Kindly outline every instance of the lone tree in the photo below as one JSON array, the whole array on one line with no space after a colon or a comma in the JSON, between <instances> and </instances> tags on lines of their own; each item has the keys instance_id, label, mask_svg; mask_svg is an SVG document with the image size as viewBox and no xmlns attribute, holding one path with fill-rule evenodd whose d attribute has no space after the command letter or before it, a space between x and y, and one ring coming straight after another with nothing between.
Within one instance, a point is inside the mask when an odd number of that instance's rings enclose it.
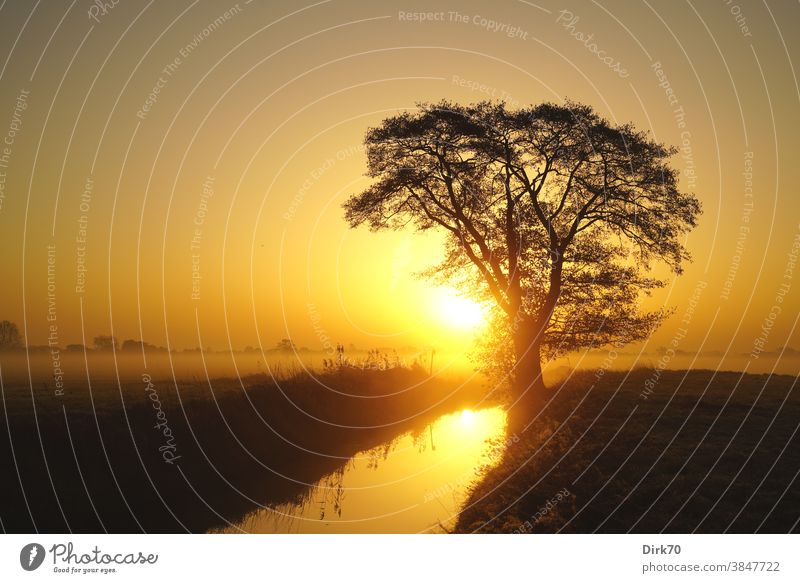
<instances>
[{"instance_id":1,"label":"lone tree","mask_svg":"<svg viewBox=\"0 0 800 583\"><path fill-rule=\"evenodd\" d=\"M695 225L701 210L697 197L678 189L678 173L668 162L678 150L655 142L631 125L615 125L600 117L590 106L569 102L563 105L548 103L517 110L507 109L504 103L484 102L467 106L442 101L437 104L420 104L417 112L394 115L366 133L365 143L372 186L350 198L344 205L346 219L352 227L367 223L373 230L403 228L410 224L421 230L439 228L447 234L446 259L435 271L445 277L465 277L477 283L476 291L493 299L504 319L503 330L513 344L514 364L511 374L518 404L525 415L535 414L543 404L542 358L575 349L643 339L667 315L665 311L642 312L637 305L639 296L665 283L648 274L654 261L665 264L677 274L689 256L681 241Z\"/></svg>"}]
</instances>

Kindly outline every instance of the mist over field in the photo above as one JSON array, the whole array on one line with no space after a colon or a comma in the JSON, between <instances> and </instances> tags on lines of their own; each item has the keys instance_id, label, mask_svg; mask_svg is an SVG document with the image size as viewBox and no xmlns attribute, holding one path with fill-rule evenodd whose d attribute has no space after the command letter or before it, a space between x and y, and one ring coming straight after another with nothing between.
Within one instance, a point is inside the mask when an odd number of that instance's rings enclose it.
<instances>
[{"instance_id":1,"label":"mist over field","mask_svg":"<svg viewBox=\"0 0 800 583\"><path fill-rule=\"evenodd\" d=\"M567 7L550 0L381 1L211 0L38 2L3 0L0 5L0 532L27 535L19 567L33 570L34 533L207 533L220 536L236 533L638 533L795 533L800 531L800 175L798 2L576 1ZM488 560L488 579L549 578L537 543L522 572L508 574L514 542L490 557L481 536L453 547L464 556L431 555L449 571L425 570L399 546L354 560L358 568L380 557L371 577L471 580ZM578 542L554 572L564 579L623 579L633 571L623 561L615 573L594 570L600 544ZM292 571L299 580L357 576L317 552L335 545L302 541L306 559ZM212 559L275 578L283 553L244 551L237 558L209 552ZM197 578L190 565L163 554L184 578ZM324 563L325 571L312 577L302 569ZM698 559L701 541L679 559Z\"/></svg>"},{"instance_id":2,"label":"mist over field","mask_svg":"<svg viewBox=\"0 0 800 583\"><path fill-rule=\"evenodd\" d=\"M29 381L33 383L35 391L44 395L57 389L55 379L60 369L61 382L69 389L85 389L91 381L97 390L107 390L119 381L129 383L140 379L145 372L160 380L169 380L206 382L210 379L232 378L262 374L277 377L298 370L322 371L326 362L337 358L329 352L300 349L296 352L268 350L263 352L253 349L244 351L186 350L171 352L164 350L147 350L144 356L140 350L99 351L95 350L59 349L54 369L54 356L50 347L34 347L27 351L0 351L0 364L6 389L22 387L28 390ZM795 375L800 365L800 352L792 349L764 352L754 361L749 354L693 353L663 349L654 353L612 349L578 352L547 362L544 373L549 379L560 380L572 371L602 368L617 371L639 368L662 370L706 369L766 374ZM425 367L430 367L431 349L376 349L380 355L369 363L364 363L369 351L355 348L348 356L356 367L377 369L417 363ZM488 383L476 370L476 363L463 354L435 351L434 362L437 374L460 378L469 378Z\"/></svg>"}]
</instances>

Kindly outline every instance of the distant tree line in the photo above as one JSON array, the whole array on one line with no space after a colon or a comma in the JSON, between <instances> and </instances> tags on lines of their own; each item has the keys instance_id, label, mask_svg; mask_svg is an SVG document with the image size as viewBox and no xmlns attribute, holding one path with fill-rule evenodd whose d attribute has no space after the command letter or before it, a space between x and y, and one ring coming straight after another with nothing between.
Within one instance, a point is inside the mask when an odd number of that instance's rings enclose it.
<instances>
[{"instance_id":1,"label":"distant tree line","mask_svg":"<svg viewBox=\"0 0 800 583\"><path fill-rule=\"evenodd\" d=\"M68 352L83 352L87 351L104 352L122 351L127 352L170 352L166 347L155 345L142 340L126 339L120 343L114 335L98 335L93 338L91 347L78 343L67 344L63 349ZM26 347L25 343L16 324L8 320L0 321L0 351L20 350ZM264 352L279 352L286 353L309 352L309 347L298 347L291 339L283 338L272 348L268 349ZM248 346L242 351L247 352L262 352L259 348ZM36 346L28 345L28 350L36 350L50 348L45 346ZM172 352L200 352L201 348L197 348L180 350ZM211 347L203 347L203 352L212 352Z\"/></svg>"}]
</instances>

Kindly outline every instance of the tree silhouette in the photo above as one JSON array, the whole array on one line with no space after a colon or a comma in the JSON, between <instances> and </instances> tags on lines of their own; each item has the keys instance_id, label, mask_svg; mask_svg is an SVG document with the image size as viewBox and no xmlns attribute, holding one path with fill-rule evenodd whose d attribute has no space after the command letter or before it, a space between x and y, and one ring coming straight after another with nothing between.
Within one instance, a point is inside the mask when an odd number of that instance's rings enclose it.
<instances>
[{"instance_id":1,"label":"tree silhouette","mask_svg":"<svg viewBox=\"0 0 800 583\"><path fill-rule=\"evenodd\" d=\"M286 352L297 352L297 348L295 344L292 340L284 338L279 341L275 346L274 350Z\"/></svg>"},{"instance_id":2,"label":"tree silhouette","mask_svg":"<svg viewBox=\"0 0 800 583\"><path fill-rule=\"evenodd\" d=\"M367 223L373 230L414 226L420 230L439 228L448 235L445 261L433 270L440 277L460 279L493 300L504 320L502 331L512 342L515 363L511 372L519 406L528 414L535 413L544 402L541 358L580 348L643 339L665 316L665 311L643 312L637 306L639 296L665 283L648 274L654 261L665 264L677 274L689 256L681 240L695 225L702 208L694 195L678 190L678 173L668 162L678 150L655 142L631 125L615 125L600 117L591 107L572 102L561 105L547 103L512 111L503 104L486 102L465 106L442 101L438 104L420 104L417 112L394 115L368 131L365 138L369 175L376 182L344 203L345 217L352 227Z\"/></svg>"},{"instance_id":3,"label":"tree silhouette","mask_svg":"<svg viewBox=\"0 0 800 583\"><path fill-rule=\"evenodd\" d=\"M17 325L7 320L0 322L0 349L10 349L19 348L22 344L22 340Z\"/></svg>"},{"instance_id":4,"label":"tree silhouette","mask_svg":"<svg viewBox=\"0 0 800 583\"><path fill-rule=\"evenodd\" d=\"M118 345L116 337L108 335L100 335L93 338L93 343L96 350L115 350Z\"/></svg>"}]
</instances>

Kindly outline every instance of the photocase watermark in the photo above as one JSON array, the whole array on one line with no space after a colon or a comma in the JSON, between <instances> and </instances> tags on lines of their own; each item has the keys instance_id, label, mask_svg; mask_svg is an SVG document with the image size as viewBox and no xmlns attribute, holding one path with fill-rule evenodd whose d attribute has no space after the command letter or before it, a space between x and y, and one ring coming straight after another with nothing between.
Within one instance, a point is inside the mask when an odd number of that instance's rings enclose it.
<instances>
[{"instance_id":1,"label":"photocase watermark","mask_svg":"<svg viewBox=\"0 0 800 583\"><path fill-rule=\"evenodd\" d=\"M567 488L562 488L543 506L528 520L525 521L522 526L511 532L514 534L527 534L531 532L537 523L548 515L564 500L571 496L571 494Z\"/></svg>"},{"instance_id":2,"label":"photocase watermark","mask_svg":"<svg viewBox=\"0 0 800 583\"><path fill-rule=\"evenodd\" d=\"M441 22L446 21L446 13L442 11L434 12L433 11L427 12L416 12L398 11L398 20L406 22L416 22L420 23L425 22Z\"/></svg>"},{"instance_id":3,"label":"photocase watermark","mask_svg":"<svg viewBox=\"0 0 800 583\"><path fill-rule=\"evenodd\" d=\"M164 461L172 465L183 456L176 455L177 448L174 436L172 430L169 426L167 418L158 394L156 389L149 374L145 373L142 376L142 380L145 385L145 392L152 403L152 407L156 412L157 423L154 425L154 429L158 430L164 439L164 443L158 449L161 454Z\"/></svg>"},{"instance_id":4,"label":"photocase watermark","mask_svg":"<svg viewBox=\"0 0 800 583\"><path fill-rule=\"evenodd\" d=\"M20 566L26 571L33 571L40 567L44 560L46 555L44 547L37 543L29 543L22 548L20 552Z\"/></svg>"},{"instance_id":5,"label":"photocase watermark","mask_svg":"<svg viewBox=\"0 0 800 583\"><path fill-rule=\"evenodd\" d=\"M512 97L508 92L499 88L473 80L463 78L457 75L452 75L451 84L467 89L471 92L487 96L491 99L495 99L503 101L514 107L519 107L520 102Z\"/></svg>"},{"instance_id":6,"label":"photocase watermark","mask_svg":"<svg viewBox=\"0 0 800 583\"><path fill-rule=\"evenodd\" d=\"M64 395L64 373L62 366L59 344L58 322L56 300L56 247L54 242L47 245L47 273L46 277L47 305L46 319L48 324L48 332L47 341L49 349L55 387L54 392L55 396L60 397Z\"/></svg>"},{"instance_id":7,"label":"photocase watermark","mask_svg":"<svg viewBox=\"0 0 800 583\"><path fill-rule=\"evenodd\" d=\"M616 339L611 345L599 368L595 372L595 379L599 380L609 371L613 364L619 356L619 350L625 346L625 342Z\"/></svg>"},{"instance_id":8,"label":"photocase watermark","mask_svg":"<svg viewBox=\"0 0 800 583\"><path fill-rule=\"evenodd\" d=\"M314 303L308 303L307 306L309 318L311 321L314 332L321 344L323 349L329 356L333 356L336 351L336 349L327 331L321 324L322 319Z\"/></svg>"},{"instance_id":9,"label":"photocase watermark","mask_svg":"<svg viewBox=\"0 0 800 583\"><path fill-rule=\"evenodd\" d=\"M90 175L86 180L83 191L79 200L79 216L77 220L78 229L75 239L76 265L76 279L75 290L76 294L83 294L85 290L87 269L86 264L86 257L88 233L88 224L94 187L94 181Z\"/></svg>"},{"instance_id":10,"label":"photocase watermark","mask_svg":"<svg viewBox=\"0 0 800 583\"><path fill-rule=\"evenodd\" d=\"M574 39L582 44L589 52L593 54L607 67L621 78L627 78L630 74L618 59L610 55L598 46L593 33L586 34L575 27L580 20L580 16L576 16L570 11L565 9L560 11L556 19L556 23L561 25Z\"/></svg>"},{"instance_id":11,"label":"photocase watermark","mask_svg":"<svg viewBox=\"0 0 800 583\"><path fill-rule=\"evenodd\" d=\"M183 46L169 63L161 71L159 77L151 89L136 115L139 119L144 120L159 99L161 92L167 85L170 80L178 71L185 61L198 46L212 34L232 18L243 11L242 7L237 3L219 16L200 31L195 34L191 42Z\"/></svg>"},{"instance_id":12,"label":"photocase watermark","mask_svg":"<svg viewBox=\"0 0 800 583\"><path fill-rule=\"evenodd\" d=\"M398 21L419 23L434 22L444 22L476 26L496 34L501 34L512 39L528 40L529 32L520 27L506 22L498 21L480 14L469 14L456 11L440 11L418 12L398 11Z\"/></svg>"},{"instance_id":13,"label":"photocase watermark","mask_svg":"<svg viewBox=\"0 0 800 583\"><path fill-rule=\"evenodd\" d=\"M425 492L423 500L426 503L436 500L445 496L460 492L463 487L467 486L476 478L476 474L473 469L462 474L456 478ZM488 456L493 459L498 458L507 449L514 444L519 443L520 439L519 433L515 433L508 435L502 440L492 440L490 450Z\"/></svg>"},{"instance_id":14,"label":"photocase watermark","mask_svg":"<svg viewBox=\"0 0 800 583\"><path fill-rule=\"evenodd\" d=\"M733 255L724 281L720 299L724 300L728 300L740 267L745 245L750 232L750 218L754 209L752 171L753 157L753 152L744 152L744 159L743 170L742 174L744 179L744 200L740 217L740 223L737 232Z\"/></svg>"},{"instance_id":15,"label":"photocase watermark","mask_svg":"<svg viewBox=\"0 0 800 583\"><path fill-rule=\"evenodd\" d=\"M741 34L745 37L752 37L752 33L750 30L745 16L740 5L734 4L733 0L722 0L729 8L729 12L733 17Z\"/></svg>"},{"instance_id":16,"label":"photocase watermark","mask_svg":"<svg viewBox=\"0 0 800 583\"><path fill-rule=\"evenodd\" d=\"M302 204L306 196L313 186L327 173L332 169L336 162L331 158L326 158L322 163L311 171L306 177L290 203L289 207L283 216L284 220L289 221L293 219L299 206Z\"/></svg>"},{"instance_id":17,"label":"photocase watermark","mask_svg":"<svg viewBox=\"0 0 800 583\"><path fill-rule=\"evenodd\" d=\"M520 438L519 434L515 432L509 435L506 435L504 439L495 441L493 445L492 450L493 455L496 455L504 453L511 446L520 442Z\"/></svg>"},{"instance_id":18,"label":"photocase watermark","mask_svg":"<svg viewBox=\"0 0 800 583\"><path fill-rule=\"evenodd\" d=\"M774 297L773 303L762 323L759 335L754 339L750 357L757 360L764 351L767 342L778 318L783 311L783 304L791 288L797 267L798 259L800 256L800 232L795 234L791 247L786 256L787 260L782 273L782 281L777 290ZM798 228L800 231L800 224Z\"/></svg>"},{"instance_id":19,"label":"photocase watermark","mask_svg":"<svg viewBox=\"0 0 800 583\"><path fill-rule=\"evenodd\" d=\"M469 471L464 473L455 479L442 484L431 490L426 491L423 498L423 502L426 503L460 492L463 487L467 485L475 479L475 471Z\"/></svg>"},{"instance_id":20,"label":"photocase watermark","mask_svg":"<svg viewBox=\"0 0 800 583\"><path fill-rule=\"evenodd\" d=\"M287 210L283 215L284 221L291 221L295 216L298 209L304 201L307 195L318 182L338 163L346 160L356 155L362 154L366 148L363 144L346 146L338 150L331 156L327 157L313 168L307 175L292 199Z\"/></svg>"},{"instance_id":21,"label":"photocase watermark","mask_svg":"<svg viewBox=\"0 0 800 583\"><path fill-rule=\"evenodd\" d=\"M130 552L105 552L96 545L91 549L84 552L76 550L72 542L55 544L49 549L49 553L52 558L53 572L64 574L108 574L117 573L117 566L152 565L158 561L160 555L151 553L146 554L140 551ZM44 549L41 545L37 545L41 550L44 560Z\"/></svg>"},{"instance_id":22,"label":"photocase watermark","mask_svg":"<svg viewBox=\"0 0 800 583\"><path fill-rule=\"evenodd\" d=\"M87 11L88 19L92 20L96 23L100 23L102 18L106 16L119 4L120 0L94 0Z\"/></svg>"},{"instance_id":23,"label":"photocase watermark","mask_svg":"<svg viewBox=\"0 0 800 583\"><path fill-rule=\"evenodd\" d=\"M656 386L659 381L662 374L676 354L678 348L687 335L698 304L703 292L708 285L706 281L701 280L696 285L681 318L679 326L670 341L669 345L660 357L650 377L644 381L644 388L639 395L641 399L646 400L653 394Z\"/></svg>"},{"instance_id":24,"label":"photocase watermark","mask_svg":"<svg viewBox=\"0 0 800 583\"><path fill-rule=\"evenodd\" d=\"M191 300L200 300L201 282L202 278L200 261L202 256L200 254L203 235L203 230L208 212L208 205L209 201L214 195L214 176L208 175L202 183L200 199L193 220L193 227L192 236L190 242L191 264Z\"/></svg>"},{"instance_id":25,"label":"photocase watermark","mask_svg":"<svg viewBox=\"0 0 800 583\"><path fill-rule=\"evenodd\" d=\"M21 89L18 93L6 133L3 139L2 148L0 148L0 211L2 211L6 195L6 190L7 170L11 161L13 148L16 139L22 128L23 116L23 112L28 108L28 97L30 93L27 89Z\"/></svg>"},{"instance_id":26,"label":"photocase watermark","mask_svg":"<svg viewBox=\"0 0 800 583\"><path fill-rule=\"evenodd\" d=\"M369 351L365 358L355 361L348 359L342 359L341 368L354 369L364 371L370 370L375 371L385 371L397 368L408 368L408 361L398 355L392 354L391 359L388 353L381 354L379 349Z\"/></svg>"},{"instance_id":27,"label":"photocase watermark","mask_svg":"<svg viewBox=\"0 0 800 583\"><path fill-rule=\"evenodd\" d=\"M450 22L462 24L470 24L496 34L502 34L509 38L514 39L527 40L529 32L518 26L512 25L508 23L491 19L479 14L466 14L454 11L447 13Z\"/></svg>"},{"instance_id":28,"label":"photocase watermark","mask_svg":"<svg viewBox=\"0 0 800 583\"><path fill-rule=\"evenodd\" d=\"M673 117L680 134L681 143L679 149L684 165L683 174L686 179L688 188L692 189L696 187L697 176L692 144L692 135L687 126L686 113L671 85L669 80L660 62L656 61L650 67L654 72L658 81L658 86L664 90L669 105L672 109Z\"/></svg>"}]
</instances>

